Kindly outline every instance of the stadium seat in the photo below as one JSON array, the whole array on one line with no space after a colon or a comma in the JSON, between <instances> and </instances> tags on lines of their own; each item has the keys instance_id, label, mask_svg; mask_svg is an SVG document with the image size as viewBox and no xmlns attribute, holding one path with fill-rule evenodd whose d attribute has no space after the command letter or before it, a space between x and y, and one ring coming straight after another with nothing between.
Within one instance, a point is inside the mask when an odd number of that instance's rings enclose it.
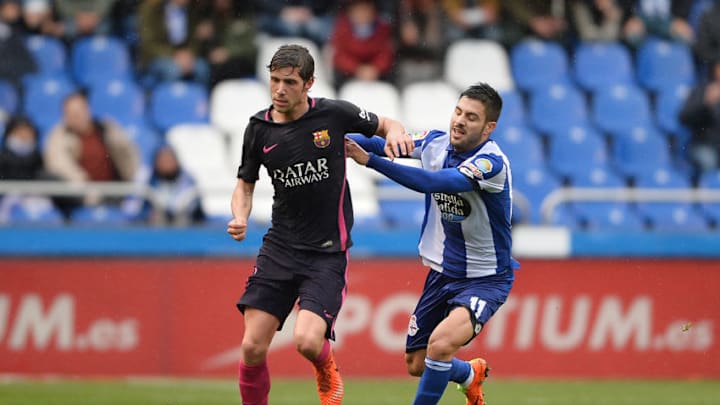
<instances>
[{"instance_id":1,"label":"stadium seat","mask_svg":"<svg viewBox=\"0 0 720 405\"><path fill-rule=\"evenodd\" d=\"M515 84L519 89L529 92L542 88L550 84L567 81L568 73L568 60L567 55L561 45L556 42L528 39L516 44L510 51L512 73Z\"/></svg>"},{"instance_id":2,"label":"stadium seat","mask_svg":"<svg viewBox=\"0 0 720 405\"><path fill-rule=\"evenodd\" d=\"M70 218L71 222L75 225L85 225L90 226L95 225L99 226L114 225L125 225L131 223L131 217L124 212L120 207L106 204L102 204L97 206L83 206L72 211Z\"/></svg>"},{"instance_id":3,"label":"stadium seat","mask_svg":"<svg viewBox=\"0 0 720 405\"><path fill-rule=\"evenodd\" d=\"M98 118L109 118L114 120L122 125L132 125L141 122L145 119L145 96L141 88L133 81L125 79L114 79L103 82L99 82L90 88L88 101L94 116Z\"/></svg>"},{"instance_id":4,"label":"stadium seat","mask_svg":"<svg viewBox=\"0 0 720 405\"><path fill-rule=\"evenodd\" d=\"M202 207L209 217L231 217L229 199L236 181L235 170L233 170L228 162L226 138L218 129L208 124L181 124L172 127L168 132L166 137L167 141L175 150L181 165L195 180L199 189ZM259 204L253 203L253 215L257 208L260 212L264 207Z\"/></svg>"},{"instance_id":5,"label":"stadium seat","mask_svg":"<svg viewBox=\"0 0 720 405\"><path fill-rule=\"evenodd\" d=\"M500 44L495 41L480 39L463 39L452 42L447 49L444 61L444 79L460 92L469 86L480 81L486 82L499 92L513 90L514 84L507 52Z\"/></svg>"},{"instance_id":6,"label":"stadium seat","mask_svg":"<svg viewBox=\"0 0 720 405\"><path fill-rule=\"evenodd\" d=\"M627 186L627 182L616 173L610 166L608 162L604 163L590 165L584 164L576 166L577 169L567 174L569 186L581 188L623 188Z\"/></svg>"},{"instance_id":7,"label":"stadium seat","mask_svg":"<svg viewBox=\"0 0 720 405\"><path fill-rule=\"evenodd\" d=\"M26 48L28 49L37 65L39 74L48 75L63 73L67 72L67 52L65 46L60 39L51 36L39 35L30 35L25 39Z\"/></svg>"},{"instance_id":8,"label":"stadium seat","mask_svg":"<svg viewBox=\"0 0 720 405\"><path fill-rule=\"evenodd\" d=\"M637 126L649 125L652 120L649 100L647 94L639 87L632 85L615 85L595 92L592 100L591 113L595 126L607 135L614 136L616 133L624 131L626 132Z\"/></svg>"},{"instance_id":9,"label":"stadium seat","mask_svg":"<svg viewBox=\"0 0 720 405\"><path fill-rule=\"evenodd\" d=\"M51 226L62 225L65 220L59 210L55 207L50 198L38 196L28 196L6 195L0 198L0 224L17 225L25 225Z\"/></svg>"},{"instance_id":10,"label":"stadium seat","mask_svg":"<svg viewBox=\"0 0 720 405\"><path fill-rule=\"evenodd\" d=\"M663 86L658 89L655 108L655 121L660 129L671 138L677 138L681 137L688 131L680 122L678 116L690 91L690 87L685 84L676 84L674 85Z\"/></svg>"},{"instance_id":11,"label":"stadium seat","mask_svg":"<svg viewBox=\"0 0 720 405\"><path fill-rule=\"evenodd\" d=\"M401 91L401 102L402 120L409 132L430 130L435 129L447 131L451 117L459 97L458 91L451 85L443 81L412 82Z\"/></svg>"},{"instance_id":12,"label":"stadium seat","mask_svg":"<svg viewBox=\"0 0 720 405\"><path fill-rule=\"evenodd\" d=\"M491 139L496 141L500 148L508 158L511 166L514 172L522 171L529 167L544 163L546 161L541 138L533 129L521 124L514 125L500 125L492 132Z\"/></svg>"},{"instance_id":13,"label":"stadium seat","mask_svg":"<svg viewBox=\"0 0 720 405\"><path fill-rule=\"evenodd\" d=\"M703 231L707 229L708 225L704 218L698 212L695 205L685 201L675 201L671 202L637 202L637 211L647 220L654 230L673 231ZM663 167L652 171L646 172L636 178L635 187L647 189L682 189L691 190L690 183L687 177Z\"/></svg>"},{"instance_id":14,"label":"stadium seat","mask_svg":"<svg viewBox=\"0 0 720 405\"><path fill-rule=\"evenodd\" d=\"M608 230L623 231L645 231L645 223L631 205L625 202L575 202L574 207L578 220L582 222L584 230L591 231L604 231Z\"/></svg>"},{"instance_id":15,"label":"stadium seat","mask_svg":"<svg viewBox=\"0 0 720 405\"><path fill-rule=\"evenodd\" d=\"M378 198L375 172L359 165L350 159L346 163L346 176L349 185L353 203L353 207L355 223L365 225L379 224L380 212Z\"/></svg>"},{"instance_id":16,"label":"stadium seat","mask_svg":"<svg viewBox=\"0 0 720 405\"><path fill-rule=\"evenodd\" d=\"M95 36L77 39L73 43L71 50L71 66L74 79L83 86L90 87L114 79L132 79L132 69L129 51L126 44L117 38L102 36Z\"/></svg>"},{"instance_id":17,"label":"stadium seat","mask_svg":"<svg viewBox=\"0 0 720 405\"><path fill-rule=\"evenodd\" d=\"M621 42L580 42L576 48L572 61L573 74L576 82L586 91L595 92L603 88L618 84L633 84L635 80L632 56L626 47Z\"/></svg>"},{"instance_id":18,"label":"stadium seat","mask_svg":"<svg viewBox=\"0 0 720 405\"><path fill-rule=\"evenodd\" d=\"M568 179L578 172L585 168L605 164L608 159L607 149L604 138L591 127L587 125L577 125L557 132L549 138L548 163L551 168L560 176Z\"/></svg>"},{"instance_id":19,"label":"stadium seat","mask_svg":"<svg viewBox=\"0 0 720 405\"><path fill-rule=\"evenodd\" d=\"M503 102L502 109L498 123L498 125L521 125L525 124L526 118L526 109L523 94L517 90L507 90L499 92Z\"/></svg>"},{"instance_id":20,"label":"stadium seat","mask_svg":"<svg viewBox=\"0 0 720 405\"><path fill-rule=\"evenodd\" d=\"M18 92L14 85L7 81L0 79L0 122L5 122L17 112L18 102Z\"/></svg>"},{"instance_id":21,"label":"stadium seat","mask_svg":"<svg viewBox=\"0 0 720 405\"><path fill-rule=\"evenodd\" d=\"M671 84L681 84L692 85L696 79L694 62L691 50L688 46L682 43L651 38L641 44L636 56L636 71L638 80L642 86L651 91L657 91L662 87Z\"/></svg>"},{"instance_id":22,"label":"stadium seat","mask_svg":"<svg viewBox=\"0 0 720 405\"><path fill-rule=\"evenodd\" d=\"M555 83L531 92L529 102L529 119L532 126L542 134L552 137L556 133L562 133L571 127L582 126L588 122L588 107L583 93L570 82L565 84Z\"/></svg>"},{"instance_id":23,"label":"stadium seat","mask_svg":"<svg viewBox=\"0 0 720 405\"><path fill-rule=\"evenodd\" d=\"M213 89L210 95L210 123L214 125L231 136L242 136L251 116L261 110L270 106L271 102L268 85L253 79L232 79L220 82Z\"/></svg>"},{"instance_id":24,"label":"stadium seat","mask_svg":"<svg viewBox=\"0 0 720 405\"><path fill-rule=\"evenodd\" d=\"M703 190L712 190L716 191L720 190L720 169L704 172L700 177L698 181L698 189ZM704 202L700 203L700 207L705 215L716 227L720 227L720 201L715 202Z\"/></svg>"},{"instance_id":25,"label":"stadium seat","mask_svg":"<svg viewBox=\"0 0 720 405\"><path fill-rule=\"evenodd\" d=\"M338 96L342 99L349 101L361 107L380 115L386 116L395 119L400 119L400 94L395 86L386 82L378 81L368 81L352 80L345 83L339 90Z\"/></svg>"},{"instance_id":26,"label":"stadium seat","mask_svg":"<svg viewBox=\"0 0 720 405\"><path fill-rule=\"evenodd\" d=\"M136 121L138 122L123 126L129 136L133 141L139 150L143 164L148 167L152 167L155 154L163 138L143 121Z\"/></svg>"},{"instance_id":27,"label":"stadium seat","mask_svg":"<svg viewBox=\"0 0 720 405\"><path fill-rule=\"evenodd\" d=\"M75 85L66 77L61 75L57 76L50 76L41 75L29 77L24 84L23 111L34 123L38 128L42 135L61 120L62 116L62 105L66 97L76 90Z\"/></svg>"},{"instance_id":28,"label":"stadium seat","mask_svg":"<svg viewBox=\"0 0 720 405\"><path fill-rule=\"evenodd\" d=\"M204 87L196 83L182 82L181 81L161 83L155 88L150 97L150 106L151 120L156 127L163 133L173 126L179 124L196 123L200 124L208 122L208 98L207 93Z\"/></svg>"},{"instance_id":29,"label":"stadium seat","mask_svg":"<svg viewBox=\"0 0 720 405\"><path fill-rule=\"evenodd\" d=\"M520 192L527 200L530 210L530 217L525 219L532 224L540 224L545 223L546 219L542 217L540 210L543 200L553 191L562 187L560 182L545 165L540 164L528 168L522 171L513 171L513 189Z\"/></svg>"},{"instance_id":30,"label":"stadium seat","mask_svg":"<svg viewBox=\"0 0 720 405\"><path fill-rule=\"evenodd\" d=\"M315 78L316 84L320 83L320 86L328 85L332 88L333 78L329 67L328 60L315 43L306 38L300 37L268 37L264 36L259 38L258 51L256 66L256 77L263 83L269 83L270 74L267 68L274 54L280 46L288 44L297 44L306 47L309 51L315 62Z\"/></svg>"},{"instance_id":31,"label":"stadium seat","mask_svg":"<svg viewBox=\"0 0 720 405\"><path fill-rule=\"evenodd\" d=\"M627 178L638 178L661 167L670 167L671 158L669 152L669 146L664 137L652 126L638 126L626 132L621 132L613 139L611 150L611 156L617 171Z\"/></svg>"}]
</instances>

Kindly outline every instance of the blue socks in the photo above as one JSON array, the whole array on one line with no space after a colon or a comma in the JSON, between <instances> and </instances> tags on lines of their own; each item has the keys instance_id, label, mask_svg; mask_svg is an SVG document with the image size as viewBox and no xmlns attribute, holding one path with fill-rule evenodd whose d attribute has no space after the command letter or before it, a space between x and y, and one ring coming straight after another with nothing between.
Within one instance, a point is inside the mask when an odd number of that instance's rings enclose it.
<instances>
[{"instance_id":1,"label":"blue socks","mask_svg":"<svg viewBox=\"0 0 720 405\"><path fill-rule=\"evenodd\" d=\"M454 358L449 362L438 361L425 357L425 369L420 380L413 405L436 405L442 396L446 388L449 381L460 383L466 382L471 372L471 368L470 363Z\"/></svg>"}]
</instances>

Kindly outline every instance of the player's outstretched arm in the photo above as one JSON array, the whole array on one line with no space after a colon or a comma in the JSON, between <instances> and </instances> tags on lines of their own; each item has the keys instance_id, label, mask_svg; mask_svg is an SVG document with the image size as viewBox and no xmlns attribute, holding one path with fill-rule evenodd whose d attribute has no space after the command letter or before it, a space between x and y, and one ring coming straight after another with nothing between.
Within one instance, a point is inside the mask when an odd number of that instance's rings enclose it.
<instances>
[{"instance_id":1,"label":"player's outstretched arm","mask_svg":"<svg viewBox=\"0 0 720 405\"><path fill-rule=\"evenodd\" d=\"M252 199L254 191L255 183L249 183L239 178L232 195L231 204L231 210L233 215L233 219L229 221L227 229L228 234L235 240L240 241L245 239L247 232L248 219L252 208Z\"/></svg>"},{"instance_id":2,"label":"player's outstretched arm","mask_svg":"<svg viewBox=\"0 0 720 405\"><path fill-rule=\"evenodd\" d=\"M372 153L363 152L367 155L356 162L365 161L367 166L374 169L402 185L418 192L427 193L439 192L452 193L468 191L473 190L475 186L474 182L455 168L449 168L436 171L432 171L405 165L401 165L379 157Z\"/></svg>"}]
</instances>

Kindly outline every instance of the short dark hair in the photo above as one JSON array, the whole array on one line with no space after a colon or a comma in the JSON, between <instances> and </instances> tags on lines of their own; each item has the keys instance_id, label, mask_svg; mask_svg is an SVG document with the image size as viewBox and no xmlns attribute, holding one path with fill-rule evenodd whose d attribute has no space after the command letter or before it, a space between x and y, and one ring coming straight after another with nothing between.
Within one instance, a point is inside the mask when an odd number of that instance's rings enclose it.
<instances>
[{"instance_id":1,"label":"short dark hair","mask_svg":"<svg viewBox=\"0 0 720 405\"><path fill-rule=\"evenodd\" d=\"M486 83L477 83L469 87L461 93L460 98L466 97L480 101L485 106L486 120L491 121L497 122L499 118L502 108L502 99L495 89Z\"/></svg>"},{"instance_id":2,"label":"short dark hair","mask_svg":"<svg viewBox=\"0 0 720 405\"><path fill-rule=\"evenodd\" d=\"M314 60L308 49L300 45L292 44L287 45L283 45L276 51L267 67L271 72L281 68L292 67L298 69L298 72L301 78L306 82L314 76Z\"/></svg>"}]
</instances>

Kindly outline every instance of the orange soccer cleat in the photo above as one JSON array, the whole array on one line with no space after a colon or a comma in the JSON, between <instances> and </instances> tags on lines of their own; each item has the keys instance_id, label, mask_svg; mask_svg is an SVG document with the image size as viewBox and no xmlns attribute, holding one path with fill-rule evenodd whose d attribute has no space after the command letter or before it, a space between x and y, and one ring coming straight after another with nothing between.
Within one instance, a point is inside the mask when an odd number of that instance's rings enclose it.
<instances>
[{"instance_id":1,"label":"orange soccer cleat","mask_svg":"<svg viewBox=\"0 0 720 405\"><path fill-rule=\"evenodd\" d=\"M319 368L315 368L317 387L321 405L341 405L344 394L344 389L343 382L341 377L332 352L332 350L327 360L323 366Z\"/></svg>"},{"instance_id":2,"label":"orange soccer cleat","mask_svg":"<svg viewBox=\"0 0 720 405\"><path fill-rule=\"evenodd\" d=\"M467 399L466 405L484 405L484 395L482 389L482 385L488 375L490 369L489 369L485 360L481 358L477 358L469 361L470 364L473 369L474 373L473 379L469 386L465 388L458 386L459 390L464 393Z\"/></svg>"}]
</instances>

